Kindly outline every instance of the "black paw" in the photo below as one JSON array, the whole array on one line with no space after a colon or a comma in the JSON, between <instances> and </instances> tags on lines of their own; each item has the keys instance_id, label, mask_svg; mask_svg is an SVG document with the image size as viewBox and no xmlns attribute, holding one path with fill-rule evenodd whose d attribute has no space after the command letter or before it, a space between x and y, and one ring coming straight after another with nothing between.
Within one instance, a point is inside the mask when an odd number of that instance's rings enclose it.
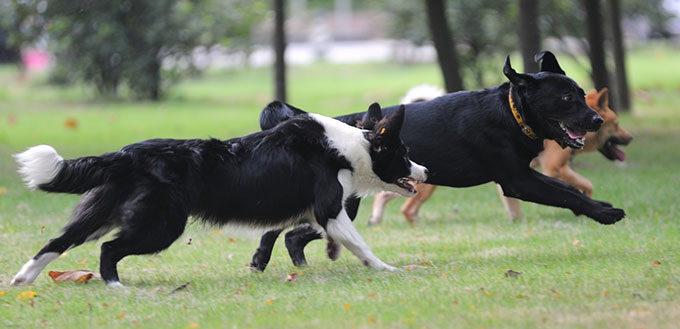
<instances>
[{"instance_id":1,"label":"black paw","mask_svg":"<svg viewBox=\"0 0 680 329\"><path fill-rule=\"evenodd\" d=\"M607 225L613 224L625 217L625 213L622 209L610 207L606 207L599 210L593 214L592 218L598 222L602 224Z\"/></svg>"},{"instance_id":2,"label":"black paw","mask_svg":"<svg viewBox=\"0 0 680 329\"><path fill-rule=\"evenodd\" d=\"M269 259L263 259L257 251L253 256L252 260L250 264L250 268L253 270L261 271L261 272L265 270L268 264Z\"/></svg>"}]
</instances>

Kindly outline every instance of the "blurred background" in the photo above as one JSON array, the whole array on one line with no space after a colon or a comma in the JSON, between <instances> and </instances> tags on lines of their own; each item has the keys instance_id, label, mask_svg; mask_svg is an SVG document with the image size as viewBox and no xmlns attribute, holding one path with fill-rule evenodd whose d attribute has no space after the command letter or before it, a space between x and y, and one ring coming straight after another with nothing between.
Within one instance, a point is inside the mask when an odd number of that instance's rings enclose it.
<instances>
[{"instance_id":1,"label":"blurred background","mask_svg":"<svg viewBox=\"0 0 680 329\"><path fill-rule=\"evenodd\" d=\"M370 102L379 101L386 105L394 105L410 86L426 83L442 86L448 91L489 87L505 81L501 68L508 53L517 71L536 72L533 54L546 49L555 52L567 74L587 89L609 87L612 108L620 112L645 108L645 118L664 123L679 117L667 115L677 106L680 87L680 0L425 0L421 1L389 0L358 1L354 0L134 0L86 1L0 0L0 113L7 118L0 122L0 144L14 149L47 139L66 144L81 144L92 151L154 136L186 137L225 136L256 131L258 111L273 99L285 100L310 111L331 115L363 110ZM93 139L112 140L92 147L85 144Z\"/></svg>"}]
</instances>

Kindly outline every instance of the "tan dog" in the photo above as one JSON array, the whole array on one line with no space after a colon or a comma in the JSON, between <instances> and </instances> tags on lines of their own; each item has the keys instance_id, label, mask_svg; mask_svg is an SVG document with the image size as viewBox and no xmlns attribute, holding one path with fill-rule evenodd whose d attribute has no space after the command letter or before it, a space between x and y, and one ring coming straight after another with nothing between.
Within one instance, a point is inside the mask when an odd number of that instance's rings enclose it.
<instances>
[{"instance_id":1,"label":"tan dog","mask_svg":"<svg viewBox=\"0 0 680 329\"><path fill-rule=\"evenodd\" d=\"M598 150L609 160L625 161L626 155L617 145L627 145L632 139L631 133L619 127L618 119L614 111L608 107L608 91L605 87L599 93L593 89L586 97L587 104L598 112L605 121L597 132L586 133L584 149L576 150L569 148L563 149L555 142L551 140L544 140L544 150L531 164L532 168L540 165L545 175L557 178L577 188L589 197L592 197L593 185L589 180L577 173L570 168L569 163L572 155ZM408 199L401 208L401 212L410 223L415 223L420 207L427 201L437 186L426 184L417 184L418 194ZM381 221L386 203L398 196L380 192L374 199L372 216L368 223L376 224ZM510 218L514 220L522 218L519 199L505 197L499 185L498 187L499 193Z\"/></svg>"}]
</instances>

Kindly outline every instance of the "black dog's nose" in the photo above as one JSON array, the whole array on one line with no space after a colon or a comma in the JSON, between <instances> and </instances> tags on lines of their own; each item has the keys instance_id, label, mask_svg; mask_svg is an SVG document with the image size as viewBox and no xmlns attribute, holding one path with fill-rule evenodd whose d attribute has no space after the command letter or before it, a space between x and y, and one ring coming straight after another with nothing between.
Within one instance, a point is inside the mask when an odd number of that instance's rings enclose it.
<instances>
[{"instance_id":1,"label":"black dog's nose","mask_svg":"<svg viewBox=\"0 0 680 329\"><path fill-rule=\"evenodd\" d=\"M598 114L595 114L592 119L592 124L595 125L599 128L603 122L604 121L602 117Z\"/></svg>"}]
</instances>

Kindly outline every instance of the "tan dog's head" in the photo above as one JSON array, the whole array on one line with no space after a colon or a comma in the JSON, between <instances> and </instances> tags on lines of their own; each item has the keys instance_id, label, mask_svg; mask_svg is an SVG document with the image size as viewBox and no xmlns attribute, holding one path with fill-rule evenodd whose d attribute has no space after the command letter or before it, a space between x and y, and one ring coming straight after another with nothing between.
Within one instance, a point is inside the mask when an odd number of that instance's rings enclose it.
<instances>
[{"instance_id":1,"label":"tan dog's head","mask_svg":"<svg viewBox=\"0 0 680 329\"><path fill-rule=\"evenodd\" d=\"M586 95L586 103L592 108L597 111L604 121L599 131L587 133L585 141L584 152L588 152L597 150L610 160L624 161L626 157L626 153L617 146L622 145L628 145L633 138L629 132L619 127L619 120L615 113L608 105L608 89L604 88L599 92L593 90Z\"/></svg>"}]
</instances>

